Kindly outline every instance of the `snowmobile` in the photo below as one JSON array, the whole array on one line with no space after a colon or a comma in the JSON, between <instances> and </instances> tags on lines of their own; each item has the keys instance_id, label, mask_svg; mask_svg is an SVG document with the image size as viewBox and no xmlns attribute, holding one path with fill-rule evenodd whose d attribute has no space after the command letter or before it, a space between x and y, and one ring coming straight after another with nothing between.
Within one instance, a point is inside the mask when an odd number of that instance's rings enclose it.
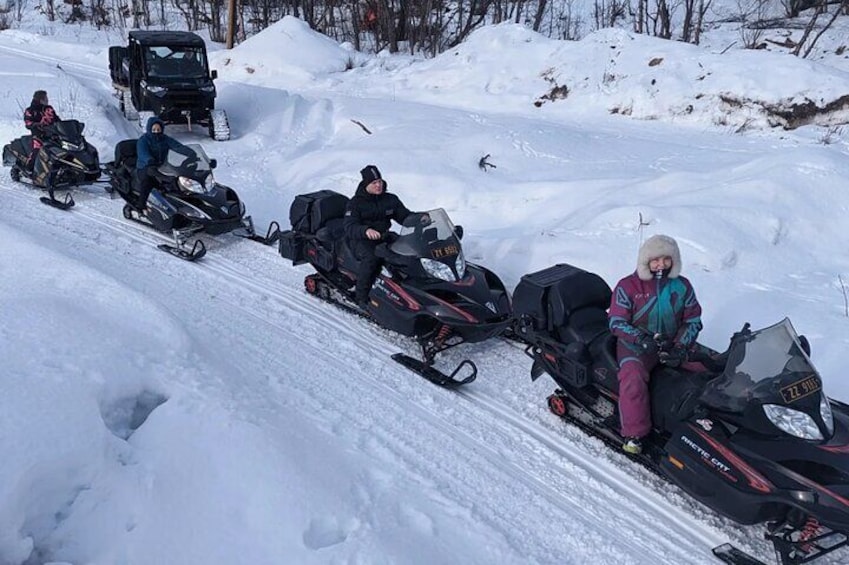
<instances>
[{"instance_id":1,"label":"snowmobile","mask_svg":"<svg viewBox=\"0 0 849 565\"><path fill-rule=\"evenodd\" d=\"M74 205L73 197L68 192L62 201L55 197L56 190L67 190L78 185L91 183L100 179L101 171L97 150L85 140L83 133L85 124L76 120L62 120L44 127L42 138L43 144L35 158L32 170L27 167L32 151L32 135L27 135L12 141L3 147L3 164L11 167L11 179L16 182L25 182L48 191L48 197L41 197L39 201L66 211Z\"/></svg>"},{"instance_id":2,"label":"snowmobile","mask_svg":"<svg viewBox=\"0 0 849 565\"><path fill-rule=\"evenodd\" d=\"M123 211L124 218L152 227L159 232L168 233L174 238L174 245L160 244L158 248L187 261L195 261L206 254L205 243L195 237L202 233L217 235L230 232L265 244L275 243L280 227L273 221L265 236L257 235L251 216L245 216L245 206L233 189L215 181L211 171L218 165L215 159L210 159L199 144L188 144L177 150L169 150L165 163L158 168L158 187L151 190L146 213L134 207L139 195L136 185L136 138L118 142L115 149L115 161L106 164L104 168L110 179L110 192L116 193L126 201Z\"/></svg>"},{"instance_id":3,"label":"snowmobile","mask_svg":"<svg viewBox=\"0 0 849 565\"><path fill-rule=\"evenodd\" d=\"M317 271L304 279L307 292L356 314L369 318L381 326L417 340L422 352L421 360L399 353L392 356L394 360L435 384L446 387L457 387L471 382L476 378L477 368L471 360L463 360L449 376L433 366L437 354L462 343L478 342L498 335L511 324L511 303L509 295L499 277L483 267L466 262L461 245L462 227L453 225L444 209L411 214L397 234L392 232L377 248L376 253L384 262L384 267L372 287L364 310L356 305L352 289L355 283L358 261L344 237L343 220L348 198L333 191L325 190L296 197L290 209L292 229L280 233L279 253L297 265L308 263Z\"/></svg>"},{"instance_id":4,"label":"snowmobile","mask_svg":"<svg viewBox=\"0 0 849 565\"><path fill-rule=\"evenodd\" d=\"M755 332L747 324L732 336L729 349L722 354L703 346L696 347L688 360L700 363L704 371L689 372L678 366L659 364L652 374L650 384L653 430L643 442L643 454L629 455L715 511L743 525L763 524L782 565L806 563L845 546L849 529L849 406L824 395L822 379L812 364L807 339L797 335L788 318ZM616 338L609 332L607 313L612 291L600 276L569 265L561 264L524 276L514 292L515 334L527 343L526 353L532 358L531 379L547 373L559 387L548 398L549 410L618 450L624 441L619 432ZM716 556L729 564L748 565L762 563L729 543L713 549Z\"/></svg>"}]
</instances>

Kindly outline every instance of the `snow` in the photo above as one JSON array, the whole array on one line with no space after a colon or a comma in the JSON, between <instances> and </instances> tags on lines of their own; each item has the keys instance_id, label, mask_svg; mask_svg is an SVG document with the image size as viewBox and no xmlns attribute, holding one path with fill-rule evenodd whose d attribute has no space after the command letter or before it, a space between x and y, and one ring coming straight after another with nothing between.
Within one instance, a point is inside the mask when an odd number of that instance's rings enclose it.
<instances>
[{"instance_id":1,"label":"snow","mask_svg":"<svg viewBox=\"0 0 849 565\"><path fill-rule=\"evenodd\" d=\"M551 415L543 403L554 384L545 378L530 382L528 358L509 343L494 341L447 352L441 368L472 357L480 368L479 380L459 392L442 391L389 360L393 352L415 353L414 343L319 303L301 291L307 267L293 268L272 249L225 235L208 242L209 255L194 265L155 250L161 238L121 219L121 205L96 186L77 191L75 210L65 213L40 205L31 190L0 178L0 355L5 369L0 373L0 563L204 563L598 563L603 564L710 563L710 547L730 540L763 557L770 555L756 528L738 527ZM410 209L444 208L464 229L467 258L495 270L512 290L523 274L563 261L598 273L610 283L632 270L641 239L658 232L675 236L705 312L701 341L720 350L747 320L757 328L788 317L811 341L814 359L831 397L849 399L842 361L849 337L845 216L849 207L849 137L844 129L822 126L846 121L846 110L794 131L772 128L758 102L833 101L849 92L845 61L806 61L783 54L700 48L607 29L572 43L549 40L512 24L478 30L465 44L434 59L356 53L287 18L230 51L213 50L220 106L228 111L234 139L220 143L176 125L168 130L185 142L199 142L219 163L215 178L237 189L261 231L273 219L285 225L294 195L324 188L353 193L362 166L375 163ZM21 113L35 89L45 88L59 114L85 121L87 138L108 161L117 142L139 132L119 114L110 90L106 52L121 34L52 25L48 36L33 28L0 32L0 140L22 135ZM556 84L569 87L568 97L534 104ZM739 107L719 102L726 93L753 102ZM478 162L485 154L496 168L480 171ZM845 549L824 563L846 562Z\"/></svg>"}]
</instances>

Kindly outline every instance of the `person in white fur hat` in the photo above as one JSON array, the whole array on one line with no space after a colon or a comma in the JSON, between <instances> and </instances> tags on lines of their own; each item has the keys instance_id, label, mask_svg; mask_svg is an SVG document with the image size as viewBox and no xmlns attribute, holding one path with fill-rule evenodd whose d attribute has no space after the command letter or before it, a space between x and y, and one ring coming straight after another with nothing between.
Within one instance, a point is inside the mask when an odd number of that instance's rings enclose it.
<instances>
[{"instance_id":1,"label":"person in white fur hat","mask_svg":"<svg viewBox=\"0 0 849 565\"><path fill-rule=\"evenodd\" d=\"M642 440L652 429L648 381L651 371L659 362L676 365L686 362L687 352L696 345L696 340L702 327L701 309L690 281L681 275L681 261L678 243L667 235L654 235L645 241L639 251L636 271L618 282L613 292L609 314L609 327L617 338L617 349L621 434L624 439L623 451L638 455L642 450ZM661 347L662 340L667 340L667 346Z\"/></svg>"}]
</instances>

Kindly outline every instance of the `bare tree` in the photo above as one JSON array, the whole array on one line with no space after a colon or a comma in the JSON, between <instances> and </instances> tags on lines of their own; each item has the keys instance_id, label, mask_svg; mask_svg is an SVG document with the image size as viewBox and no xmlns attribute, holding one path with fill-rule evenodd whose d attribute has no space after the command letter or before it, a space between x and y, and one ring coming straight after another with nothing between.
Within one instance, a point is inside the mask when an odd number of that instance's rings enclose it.
<instances>
[{"instance_id":1,"label":"bare tree","mask_svg":"<svg viewBox=\"0 0 849 565\"><path fill-rule=\"evenodd\" d=\"M628 6L627 0L595 0L593 6L593 16L595 29L600 29L612 27L616 27L619 21L624 19L627 14Z\"/></svg>"},{"instance_id":2,"label":"bare tree","mask_svg":"<svg viewBox=\"0 0 849 565\"><path fill-rule=\"evenodd\" d=\"M849 10L849 0L843 0L835 10L828 22L825 24L808 44L803 55L803 59L809 56L817 42L822 35L826 31L831 28L834 22L841 13L841 12ZM807 39L810 27L806 27L805 32L801 41L794 50L794 54L798 55L802 45ZM820 10L816 10L815 16L810 20L814 22ZM824 2L823 11L825 11L826 7Z\"/></svg>"},{"instance_id":3,"label":"bare tree","mask_svg":"<svg viewBox=\"0 0 849 565\"><path fill-rule=\"evenodd\" d=\"M764 32L764 27L760 24L767 16L769 4L769 0L738 0L737 3L738 16L740 20L739 34L743 45L746 49L754 49L760 44L761 38Z\"/></svg>"}]
</instances>

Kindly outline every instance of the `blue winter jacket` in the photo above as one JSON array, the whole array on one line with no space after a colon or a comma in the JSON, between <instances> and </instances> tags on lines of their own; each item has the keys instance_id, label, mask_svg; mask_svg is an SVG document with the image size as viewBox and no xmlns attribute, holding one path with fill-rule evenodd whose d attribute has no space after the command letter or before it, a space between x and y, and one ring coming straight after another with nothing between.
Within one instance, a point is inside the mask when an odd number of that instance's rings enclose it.
<instances>
[{"instance_id":1,"label":"blue winter jacket","mask_svg":"<svg viewBox=\"0 0 849 565\"><path fill-rule=\"evenodd\" d=\"M174 150L183 153L188 149L179 142L163 133L156 134L152 133L152 128L154 124L159 123L164 128L164 122L159 118L154 116L148 120L145 133L137 140L137 155L136 168L141 171L149 166L158 167L164 163L169 150Z\"/></svg>"}]
</instances>

